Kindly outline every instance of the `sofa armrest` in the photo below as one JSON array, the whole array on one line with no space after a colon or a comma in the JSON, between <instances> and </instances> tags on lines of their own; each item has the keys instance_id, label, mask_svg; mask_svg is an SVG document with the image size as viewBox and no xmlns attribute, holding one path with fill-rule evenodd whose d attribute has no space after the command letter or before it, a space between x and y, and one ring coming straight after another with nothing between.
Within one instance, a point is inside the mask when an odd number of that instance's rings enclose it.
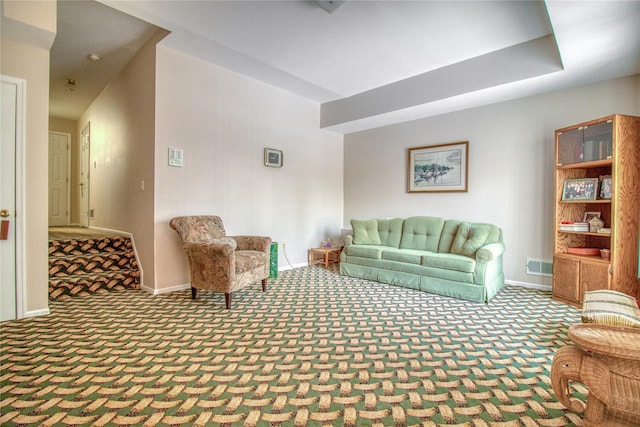
<instances>
[{"instance_id":1,"label":"sofa armrest","mask_svg":"<svg viewBox=\"0 0 640 427\"><path fill-rule=\"evenodd\" d=\"M343 238L343 242L345 247L347 246L351 246L353 243L353 235L349 235L344 235Z\"/></svg>"},{"instance_id":2,"label":"sofa armrest","mask_svg":"<svg viewBox=\"0 0 640 427\"><path fill-rule=\"evenodd\" d=\"M474 273L474 282L479 285L486 285L502 276L503 260L502 256L505 251L505 245L501 242L488 244L477 251L476 256L476 265Z\"/></svg>"},{"instance_id":3,"label":"sofa armrest","mask_svg":"<svg viewBox=\"0 0 640 427\"><path fill-rule=\"evenodd\" d=\"M253 250L263 252L269 254L272 241L271 237L261 236L228 236L236 242L237 246L237 250Z\"/></svg>"},{"instance_id":4,"label":"sofa armrest","mask_svg":"<svg viewBox=\"0 0 640 427\"><path fill-rule=\"evenodd\" d=\"M340 262L346 262L347 260L347 254L345 250L344 249L348 247L353 245L353 234L343 235L343 247L340 253Z\"/></svg>"},{"instance_id":5,"label":"sofa armrest","mask_svg":"<svg viewBox=\"0 0 640 427\"><path fill-rule=\"evenodd\" d=\"M505 252L505 245L501 241L497 243L491 243L484 246L477 251L476 256L476 262L489 262L496 258Z\"/></svg>"}]
</instances>

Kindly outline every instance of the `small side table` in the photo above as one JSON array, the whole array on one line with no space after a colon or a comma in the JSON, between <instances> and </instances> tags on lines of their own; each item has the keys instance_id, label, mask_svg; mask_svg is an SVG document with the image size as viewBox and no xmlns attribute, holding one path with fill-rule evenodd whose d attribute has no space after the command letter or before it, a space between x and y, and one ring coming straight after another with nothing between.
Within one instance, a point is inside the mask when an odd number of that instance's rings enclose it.
<instances>
[{"instance_id":1,"label":"small side table","mask_svg":"<svg viewBox=\"0 0 640 427\"><path fill-rule=\"evenodd\" d=\"M553 389L560 402L573 411L580 412L584 410L584 427L639 426L640 420L640 328L629 328L596 324L575 324L569 327L568 337L573 341L574 345L567 345L559 349L554 356L551 368L551 380ZM586 406L580 401L572 397L568 385L568 381L577 381L583 383L589 390Z\"/></svg>"},{"instance_id":2,"label":"small side table","mask_svg":"<svg viewBox=\"0 0 640 427\"><path fill-rule=\"evenodd\" d=\"M327 269L330 264L339 263L340 260L341 248L337 247L322 247L320 248L311 248L309 251L309 265L313 265L319 263L323 263Z\"/></svg>"}]
</instances>

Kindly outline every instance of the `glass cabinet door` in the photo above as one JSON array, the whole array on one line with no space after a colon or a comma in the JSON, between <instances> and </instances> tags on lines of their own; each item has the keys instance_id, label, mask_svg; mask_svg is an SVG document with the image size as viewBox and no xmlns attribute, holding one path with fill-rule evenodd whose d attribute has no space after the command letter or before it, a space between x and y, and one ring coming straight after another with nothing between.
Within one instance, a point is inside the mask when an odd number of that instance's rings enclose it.
<instances>
[{"instance_id":1,"label":"glass cabinet door","mask_svg":"<svg viewBox=\"0 0 640 427\"><path fill-rule=\"evenodd\" d=\"M581 162L583 161L583 128L579 128L564 132L558 135L558 165L563 165Z\"/></svg>"},{"instance_id":2,"label":"glass cabinet door","mask_svg":"<svg viewBox=\"0 0 640 427\"><path fill-rule=\"evenodd\" d=\"M612 157L612 121L607 121L588 126L581 127L567 131L558 134L558 165L564 165L608 159Z\"/></svg>"},{"instance_id":3,"label":"glass cabinet door","mask_svg":"<svg viewBox=\"0 0 640 427\"><path fill-rule=\"evenodd\" d=\"M584 161L591 161L611 158L612 154L612 122L608 121L589 126L584 128L583 138L584 140Z\"/></svg>"}]
</instances>

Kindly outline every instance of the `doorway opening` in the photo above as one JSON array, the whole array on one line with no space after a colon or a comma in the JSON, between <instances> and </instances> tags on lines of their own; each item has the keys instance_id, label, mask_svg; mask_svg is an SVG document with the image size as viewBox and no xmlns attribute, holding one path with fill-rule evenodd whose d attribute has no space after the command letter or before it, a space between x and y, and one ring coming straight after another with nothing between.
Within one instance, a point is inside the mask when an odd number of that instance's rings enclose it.
<instances>
[{"instance_id":1,"label":"doorway opening","mask_svg":"<svg viewBox=\"0 0 640 427\"><path fill-rule=\"evenodd\" d=\"M59 132L49 131L49 154L48 152L49 165L48 177L49 177L48 200L49 204L48 211L49 214L48 219L49 226L62 226L69 225L70 219L70 191L71 159L70 154L71 138L71 134Z\"/></svg>"}]
</instances>

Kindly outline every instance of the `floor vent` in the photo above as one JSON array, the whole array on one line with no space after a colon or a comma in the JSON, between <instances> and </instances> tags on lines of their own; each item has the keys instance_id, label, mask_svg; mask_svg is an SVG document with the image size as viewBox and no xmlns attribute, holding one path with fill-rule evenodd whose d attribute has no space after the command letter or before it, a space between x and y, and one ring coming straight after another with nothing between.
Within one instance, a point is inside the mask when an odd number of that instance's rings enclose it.
<instances>
[{"instance_id":1,"label":"floor vent","mask_svg":"<svg viewBox=\"0 0 640 427\"><path fill-rule=\"evenodd\" d=\"M526 273L532 275L549 276L553 276L553 262L549 260L536 259L532 258L527 258Z\"/></svg>"}]
</instances>

